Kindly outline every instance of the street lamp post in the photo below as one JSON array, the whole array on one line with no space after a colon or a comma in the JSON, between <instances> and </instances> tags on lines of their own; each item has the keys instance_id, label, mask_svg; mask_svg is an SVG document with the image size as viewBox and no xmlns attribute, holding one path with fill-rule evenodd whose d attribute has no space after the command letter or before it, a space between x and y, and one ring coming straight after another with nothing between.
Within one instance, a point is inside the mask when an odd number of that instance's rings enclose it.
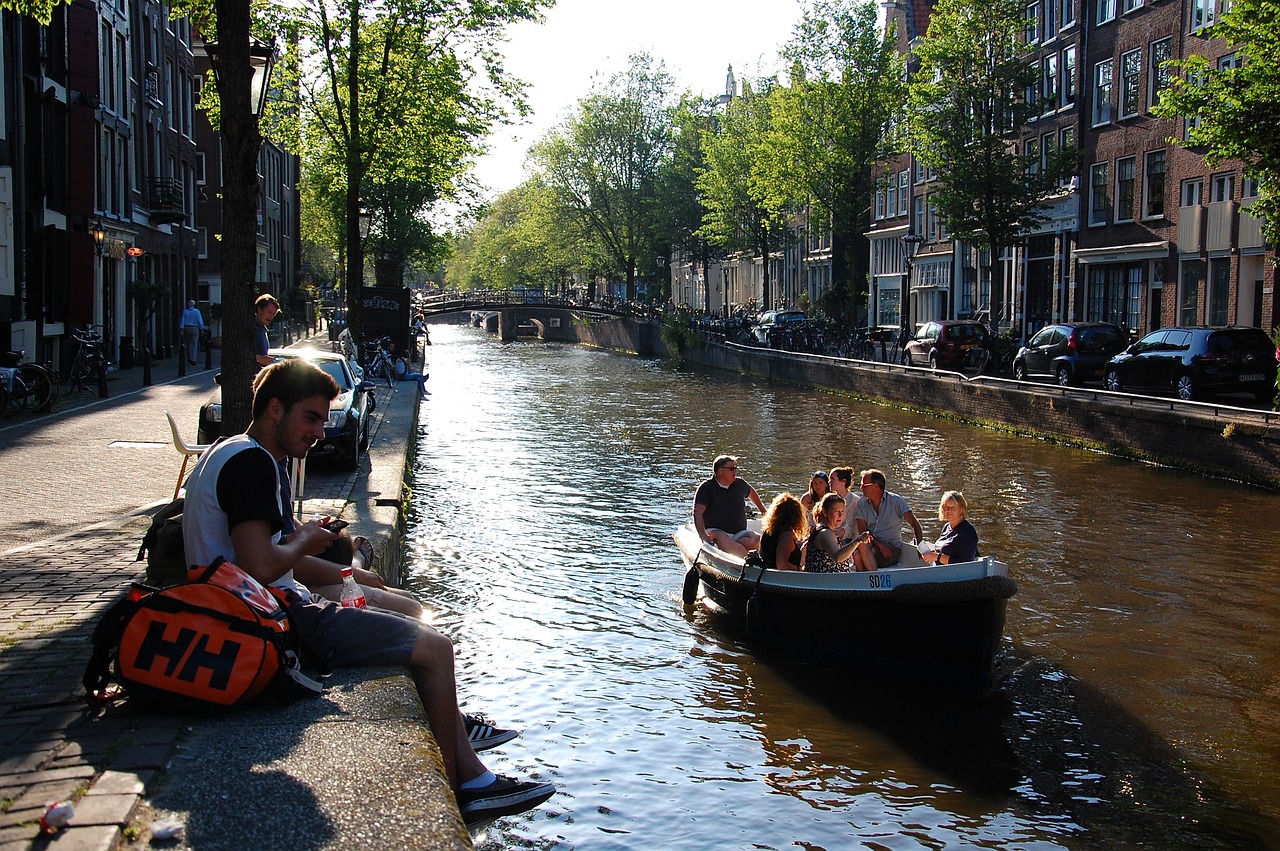
<instances>
[{"instance_id":1,"label":"street lamp post","mask_svg":"<svg viewBox=\"0 0 1280 851\"><path fill-rule=\"evenodd\" d=\"M914 263L914 258L925 237L910 231L901 238L904 251L904 273L900 298L900 316L902 331L907 332L910 328L910 313L909 306L911 275Z\"/></svg>"}]
</instances>

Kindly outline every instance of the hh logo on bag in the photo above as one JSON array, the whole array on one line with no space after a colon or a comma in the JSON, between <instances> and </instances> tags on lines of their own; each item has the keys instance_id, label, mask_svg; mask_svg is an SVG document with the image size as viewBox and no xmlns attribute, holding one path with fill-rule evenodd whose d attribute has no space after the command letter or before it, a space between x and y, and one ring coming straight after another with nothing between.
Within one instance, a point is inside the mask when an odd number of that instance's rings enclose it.
<instances>
[{"instance_id":1,"label":"hh logo on bag","mask_svg":"<svg viewBox=\"0 0 1280 851\"><path fill-rule=\"evenodd\" d=\"M174 640L166 640L165 635L169 625L158 621L149 624L144 638L137 650L134 665L140 671L151 671L158 658L165 660L164 677L175 677L185 682L195 683L199 670L209 671L209 688L225 691L231 679L242 644L225 639L219 652L211 652L209 648L210 636L206 634L199 635L190 628L179 628Z\"/></svg>"}]
</instances>

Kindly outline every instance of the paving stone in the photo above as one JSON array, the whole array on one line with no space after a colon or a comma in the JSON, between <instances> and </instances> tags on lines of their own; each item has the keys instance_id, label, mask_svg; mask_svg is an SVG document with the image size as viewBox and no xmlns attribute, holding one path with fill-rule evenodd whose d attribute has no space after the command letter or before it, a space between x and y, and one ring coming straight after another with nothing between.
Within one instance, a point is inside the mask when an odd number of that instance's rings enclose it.
<instances>
[{"instance_id":1,"label":"paving stone","mask_svg":"<svg viewBox=\"0 0 1280 851\"><path fill-rule=\"evenodd\" d=\"M118 826L97 826L77 827L73 824L49 839L45 848L60 851L111 851L115 847L119 832Z\"/></svg>"},{"instance_id":2,"label":"paving stone","mask_svg":"<svg viewBox=\"0 0 1280 851\"><path fill-rule=\"evenodd\" d=\"M29 810L34 808L42 810L48 802L65 800L72 797L79 788L87 785L87 781L80 781L68 779L52 782L35 784L28 787L21 795L17 796L10 807L9 811Z\"/></svg>"},{"instance_id":3,"label":"paving stone","mask_svg":"<svg viewBox=\"0 0 1280 851\"><path fill-rule=\"evenodd\" d=\"M155 772L151 770L135 772L109 770L102 773L94 782L85 797L92 797L100 794L109 795L116 794L139 795L145 790L145 786L154 777Z\"/></svg>"},{"instance_id":4,"label":"paving stone","mask_svg":"<svg viewBox=\"0 0 1280 851\"><path fill-rule=\"evenodd\" d=\"M110 768L120 771L138 769L163 768L173 749L169 744L150 744L148 745L132 745L123 750L112 759L109 764Z\"/></svg>"},{"instance_id":5,"label":"paving stone","mask_svg":"<svg viewBox=\"0 0 1280 851\"><path fill-rule=\"evenodd\" d=\"M74 766L57 769L46 769L28 773L10 775L11 781L25 783L31 785L69 780L85 780L92 777L96 772L91 766Z\"/></svg>"},{"instance_id":6,"label":"paving stone","mask_svg":"<svg viewBox=\"0 0 1280 851\"><path fill-rule=\"evenodd\" d=\"M100 825L115 825L127 823L130 814L138 800L138 796L130 794L84 796L75 805L75 814L71 824L77 826Z\"/></svg>"}]
</instances>

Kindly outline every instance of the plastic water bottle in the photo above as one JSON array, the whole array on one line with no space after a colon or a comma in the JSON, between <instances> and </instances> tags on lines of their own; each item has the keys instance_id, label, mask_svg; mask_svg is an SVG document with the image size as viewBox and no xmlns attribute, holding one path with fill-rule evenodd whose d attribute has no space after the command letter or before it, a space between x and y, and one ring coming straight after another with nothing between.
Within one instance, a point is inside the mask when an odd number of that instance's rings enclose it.
<instances>
[{"instance_id":1,"label":"plastic water bottle","mask_svg":"<svg viewBox=\"0 0 1280 851\"><path fill-rule=\"evenodd\" d=\"M344 607L365 608L366 602L364 594L361 588L354 580L352 567L348 566L341 569L342 580L342 588L340 596L340 605Z\"/></svg>"}]
</instances>

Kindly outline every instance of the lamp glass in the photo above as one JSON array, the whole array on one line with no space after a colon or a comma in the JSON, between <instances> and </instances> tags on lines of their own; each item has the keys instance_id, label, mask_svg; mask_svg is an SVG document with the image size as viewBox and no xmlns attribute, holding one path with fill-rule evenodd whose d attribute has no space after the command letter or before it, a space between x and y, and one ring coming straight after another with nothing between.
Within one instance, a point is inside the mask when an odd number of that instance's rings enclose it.
<instances>
[{"instance_id":1,"label":"lamp glass","mask_svg":"<svg viewBox=\"0 0 1280 851\"><path fill-rule=\"evenodd\" d=\"M366 209L361 208L358 215L358 228L361 239L366 239L370 233L371 219L371 215Z\"/></svg>"}]
</instances>

